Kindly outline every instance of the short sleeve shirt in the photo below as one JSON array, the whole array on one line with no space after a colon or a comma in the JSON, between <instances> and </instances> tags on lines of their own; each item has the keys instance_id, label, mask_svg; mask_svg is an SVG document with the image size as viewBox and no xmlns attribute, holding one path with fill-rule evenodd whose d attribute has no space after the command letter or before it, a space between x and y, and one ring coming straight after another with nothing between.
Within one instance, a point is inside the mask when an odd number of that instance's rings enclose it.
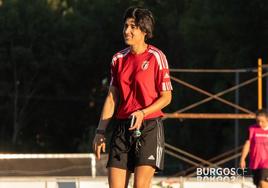
<instances>
[{"instance_id":1,"label":"short sleeve shirt","mask_svg":"<svg viewBox=\"0 0 268 188\"><path fill-rule=\"evenodd\" d=\"M129 117L132 112L145 108L155 102L160 96L160 92L165 91L171 91L172 87L170 79L168 63L166 57L162 51L151 45L148 45L148 47L144 53L140 54L132 54L129 47L115 54L113 57L111 65L111 81L110 85L114 86L119 90L120 100L119 105L116 114L116 118L120 119L124 119ZM163 112L159 110L145 117L147 119L163 116Z\"/></svg>"}]
</instances>

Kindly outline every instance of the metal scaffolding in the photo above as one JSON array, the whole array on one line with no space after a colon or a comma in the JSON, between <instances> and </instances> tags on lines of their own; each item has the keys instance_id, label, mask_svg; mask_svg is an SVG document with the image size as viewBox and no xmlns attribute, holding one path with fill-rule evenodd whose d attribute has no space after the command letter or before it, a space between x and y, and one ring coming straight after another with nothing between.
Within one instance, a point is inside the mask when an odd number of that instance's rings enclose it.
<instances>
[{"instance_id":1,"label":"metal scaffolding","mask_svg":"<svg viewBox=\"0 0 268 188\"><path fill-rule=\"evenodd\" d=\"M221 97L222 96L233 91L237 91L240 88L250 84L257 81L258 87L258 101L257 108L262 110L263 106L263 81L262 83L263 78L266 78L266 90L268 93L268 65L262 65L262 59L258 58L258 68L232 69L170 69L170 72L189 73L236 73L236 85L220 92L214 94L194 85L187 82L181 79L171 76L171 79L175 82L187 87L197 92L207 96L206 98L182 108L172 113L166 113L164 119L170 118L189 119L235 119L235 134L238 135L238 119L255 119L255 113L247 108L238 105L239 97L239 92L236 93L236 103L231 102ZM176 174L173 176L181 176L181 175L189 177L194 176L196 167L217 167L231 160L236 159L241 156L241 152L242 146L238 146L238 140L236 137L235 142L235 148L232 150L219 155L211 159L206 160L166 143L165 145L167 154L179 159L194 166L190 167L190 168ZM234 108L236 113L187 113L185 112L207 102L212 100L216 100ZM247 73L252 72L257 73L255 77L252 78L241 83L239 83L239 73ZM265 69L265 73L263 73L263 69ZM238 113L239 111L244 113Z\"/></svg>"}]
</instances>

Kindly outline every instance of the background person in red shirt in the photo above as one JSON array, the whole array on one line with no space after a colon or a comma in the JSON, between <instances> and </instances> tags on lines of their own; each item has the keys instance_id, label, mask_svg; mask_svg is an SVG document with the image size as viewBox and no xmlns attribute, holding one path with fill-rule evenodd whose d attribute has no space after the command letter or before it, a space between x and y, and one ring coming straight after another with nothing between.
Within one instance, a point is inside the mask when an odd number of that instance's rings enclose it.
<instances>
[{"instance_id":1,"label":"background person in red shirt","mask_svg":"<svg viewBox=\"0 0 268 188\"><path fill-rule=\"evenodd\" d=\"M124 40L128 47L117 53L113 56L111 66L111 81L109 90L103 108L99 123L93 143L93 150L99 160L101 151L105 151L105 139L104 132L111 119L114 117L114 130L111 140L108 163L107 162L109 186L113 188L123 188L127 187L130 175L133 171L134 175L134 188L149 188L151 183L152 178L155 172L163 169L164 155L164 135L162 122L161 118L163 115L162 109L170 103L172 86L170 80L168 64L167 60L163 52L155 47L147 43L147 40L153 37L154 19L152 13L147 9L139 7L131 7L126 10L124 17L123 35ZM138 137L133 136L134 130L140 130L141 135ZM130 117L134 117L135 121L132 127L130 125L131 121Z\"/></svg>"},{"instance_id":2,"label":"background person in red shirt","mask_svg":"<svg viewBox=\"0 0 268 188\"><path fill-rule=\"evenodd\" d=\"M267 110L259 110L256 114L256 122L258 123L249 127L249 137L246 141L243 148L240 163L241 168L245 168L246 164L245 160L249 152L250 154L250 159L249 168L252 169L253 177L253 181L256 186L260 188L268 188L268 114Z\"/></svg>"}]
</instances>

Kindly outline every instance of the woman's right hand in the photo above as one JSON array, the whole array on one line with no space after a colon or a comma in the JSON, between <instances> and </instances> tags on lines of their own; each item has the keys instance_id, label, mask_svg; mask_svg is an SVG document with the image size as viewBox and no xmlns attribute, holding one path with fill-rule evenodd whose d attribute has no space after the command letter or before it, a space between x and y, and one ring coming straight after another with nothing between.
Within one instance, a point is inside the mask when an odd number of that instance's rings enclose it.
<instances>
[{"instance_id":1,"label":"woman's right hand","mask_svg":"<svg viewBox=\"0 0 268 188\"><path fill-rule=\"evenodd\" d=\"M245 167L246 169L246 161L245 160L241 160L240 163L240 168L244 169Z\"/></svg>"},{"instance_id":2,"label":"woman's right hand","mask_svg":"<svg viewBox=\"0 0 268 188\"><path fill-rule=\"evenodd\" d=\"M100 157L101 151L104 152L105 152L106 145L105 143L105 139L106 141L104 134L96 134L94 139L93 142L93 150L98 160L100 160Z\"/></svg>"}]
</instances>

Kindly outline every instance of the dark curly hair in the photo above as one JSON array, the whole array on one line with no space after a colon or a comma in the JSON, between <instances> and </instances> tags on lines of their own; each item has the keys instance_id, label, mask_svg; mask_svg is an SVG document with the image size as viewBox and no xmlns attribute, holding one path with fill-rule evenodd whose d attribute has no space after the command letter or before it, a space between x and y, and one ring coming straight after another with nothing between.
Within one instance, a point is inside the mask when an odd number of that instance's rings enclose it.
<instances>
[{"instance_id":1,"label":"dark curly hair","mask_svg":"<svg viewBox=\"0 0 268 188\"><path fill-rule=\"evenodd\" d=\"M147 9L139 7L129 7L126 11L124 15L124 22L129 18L133 18L135 21L135 23L141 30L142 31L146 33L145 40L152 38L153 36L154 23L155 23L153 15L151 11Z\"/></svg>"}]
</instances>

